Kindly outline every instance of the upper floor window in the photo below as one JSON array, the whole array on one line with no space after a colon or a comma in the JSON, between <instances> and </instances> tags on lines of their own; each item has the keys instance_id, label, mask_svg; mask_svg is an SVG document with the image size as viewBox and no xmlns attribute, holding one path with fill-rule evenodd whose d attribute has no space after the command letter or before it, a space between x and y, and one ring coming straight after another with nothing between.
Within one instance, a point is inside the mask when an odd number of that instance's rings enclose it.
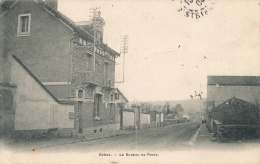
<instances>
[{"instance_id":1,"label":"upper floor window","mask_svg":"<svg viewBox=\"0 0 260 164\"><path fill-rule=\"evenodd\" d=\"M18 24L17 35L22 36L28 36L30 33L31 16L31 14L29 13L27 14L22 14L18 15Z\"/></svg>"},{"instance_id":2,"label":"upper floor window","mask_svg":"<svg viewBox=\"0 0 260 164\"><path fill-rule=\"evenodd\" d=\"M83 40L83 45L86 46L87 44L87 42L84 38Z\"/></svg>"},{"instance_id":3,"label":"upper floor window","mask_svg":"<svg viewBox=\"0 0 260 164\"><path fill-rule=\"evenodd\" d=\"M97 37L96 35L98 44L102 44L103 43L103 39L102 32L101 31L97 31Z\"/></svg>"},{"instance_id":4,"label":"upper floor window","mask_svg":"<svg viewBox=\"0 0 260 164\"><path fill-rule=\"evenodd\" d=\"M119 93L115 93L115 100L119 100Z\"/></svg>"},{"instance_id":5,"label":"upper floor window","mask_svg":"<svg viewBox=\"0 0 260 164\"><path fill-rule=\"evenodd\" d=\"M81 44L83 44L83 40L80 36L78 39L78 42Z\"/></svg>"},{"instance_id":6,"label":"upper floor window","mask_svg":"<svg viewBox=\"0 0 260 164\"><path fill-rule=\"evenodd\" d=\"M93 71L93 59L91 55L87 55L86 61L86 65L87 71Z\"/></svg>"}]
</instances>

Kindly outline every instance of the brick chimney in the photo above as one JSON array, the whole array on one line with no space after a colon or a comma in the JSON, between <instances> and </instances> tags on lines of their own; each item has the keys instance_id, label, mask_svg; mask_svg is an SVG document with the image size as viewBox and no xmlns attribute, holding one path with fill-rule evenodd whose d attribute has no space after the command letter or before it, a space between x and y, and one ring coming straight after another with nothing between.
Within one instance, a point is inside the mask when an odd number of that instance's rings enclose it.
<instances>
[{"instance_id":1,"label":"brick chimney","mask_svg":"<svg viewBox=\"0 0 260 164\"><path fill-rule=\"evenodd\" d=\"M57 10L58 6L58 0L45 0L45 3L51 7L55 10Z\"/></svg>"}]
</instances>

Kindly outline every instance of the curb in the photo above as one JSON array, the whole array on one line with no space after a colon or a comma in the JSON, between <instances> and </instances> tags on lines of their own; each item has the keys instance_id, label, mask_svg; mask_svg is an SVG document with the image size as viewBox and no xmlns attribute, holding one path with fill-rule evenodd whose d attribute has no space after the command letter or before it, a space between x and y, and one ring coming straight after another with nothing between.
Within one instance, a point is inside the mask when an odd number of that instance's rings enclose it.
<instances>
[{"instance_id":1,"label":"curb","mask_svg":"<svg viewBox=\"0 0 260 164\"><path fill-rule=\"evenodd\" d=\"M73 144L83 142L96 140L108 138L119 136L131 134L139 132L147 131L147 130L149 131L155 129L171 127L174 126L179 125L181 124L174 124L172 125L165 126L159 127L149 128L136 130L132 131L128 131L127 133L117 134L110 135L97 137L95 138L91 138L81 139L69 142L67 142L56 144L49 145L45 146L41 146L35 149L41 149L53 147L58 146L70 144ZM196 133L197 133L196 139L198 135L198 131L200 130L200 127Z\"/></svg>"},{"instance_id":2,"label":"curb","mask_svg":"<svg viewBox=\"0 0 260 164\"><path fill-rule=\"evenodd\" d=\"M113 134L109 135L110 134L102 136L92 137L80 139L81 138L75 139L73 139L73 138L66 141L64 141L60 143L53 143L47 144L40 146L36 146L32 149L43 149L58 146L64 145L68 145L83 142L97 140L102 139L109 138L113 137L126 135L136 133L147 131L150 131L156 129L162 129L180 125L181 124L173 124L175 125L171 125L159 127L150 128L142 129L131 131L124 131L124 133ZM198 135L198 133L200 129L201 126L200 126L196 133L193 136L189 144L194 144ZM17 151L20 152L24 152L24 150L23 151ZM26 151L32 151L30 150L25 150Z\"/></svg>"},{"instance_id":3,"label":"curb","mask_svg":"<svg viewBox=\"0 0 260 164\"><path fill-rule=\"evenodd\" d=\"M66 145L78 143L83 142L89 141L102 139L107 138L119 136L126 135L128 134L124 133L122 134L117 134L104 136L93 138L89 138L76 140L67 142L65 141L61 143L53 144L46 145L37 147L38 146L34 147L35 150L39 149L43 149L57 146ZM20 152L25 152L23 151L17 151ZM29 151L31 151L30 149Z\"/></svg>"},{"instance_id":4,"label":"curb","mask_svg":"<svg viewBox=\"0 0 260 164\"><path fill-rule=\"evenodd\" d=\"M126 135L128 134L114 134L116 135L100 136L102 137L92 138L88 138L74 141L62 143L59 144L51 145L40 147L37 149L42 149L52 147L59 146L63 145L72 144L83 142L89 141L102 139L114 137L119 136Z\"/></svg>"},{"instance_id":5,"label":"curb","mask_svg":"<svg viewBox=\"0 0 260 164\"><path fill-rule=\"evenodd\" d=\"M191 146L195 145L196 140L197 140L199 132L201 128L201 123L200 126L196 132L194 134L191 139L188 143L188 145L192 145Z\"/></svg>"}]
</instances>

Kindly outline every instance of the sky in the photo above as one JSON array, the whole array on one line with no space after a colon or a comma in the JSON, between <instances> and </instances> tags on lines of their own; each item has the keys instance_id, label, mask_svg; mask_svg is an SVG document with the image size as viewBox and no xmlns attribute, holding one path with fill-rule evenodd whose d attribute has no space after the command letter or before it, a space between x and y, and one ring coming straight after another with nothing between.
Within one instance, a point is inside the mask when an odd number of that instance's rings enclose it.
<instances>
[{"instance_id":1,"label":"sky","mask_svg":"<svg viewBox=\"0 0 260 164\"><path fill-rule=\"evenodd\" d=\"M178 12L177 10L184 6L188 6L185 2L180 3L181 0L95 0L59 0L58 6L58 10L76 22L89 20L90 16L90 8L95 7L100 7L101 15L104 19L106 23L104 30L104 42L118 52L120 52L121 38L124 34L129 36L128 52L125 56L125 74L124 83L115 84L130 101L148 101L189 99L191 94L199 91L203 92L202 97L206 98L207 86L207 75L227 75L256 76L260 76L260 46L259 13L260 1L256 0L211 0L212 4L209 0L205 0L212 9L208 11L208 14L198 19L184 16L184 12ZM117 59L116 72L116 81L123 81L123 64L122 56ZM196 7L194 4L189 7Z\"/></svg>"}]
</instances>

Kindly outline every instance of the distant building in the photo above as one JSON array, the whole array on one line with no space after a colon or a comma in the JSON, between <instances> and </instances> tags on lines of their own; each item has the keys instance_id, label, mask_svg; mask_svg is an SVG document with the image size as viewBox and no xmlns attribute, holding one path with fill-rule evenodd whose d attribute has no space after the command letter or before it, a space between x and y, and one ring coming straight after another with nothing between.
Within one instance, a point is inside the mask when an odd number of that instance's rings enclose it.
<instances>
[{"instance_id":1,"label":"distant building","mask_svg":"<svg viewBox=\"0 0 260 164\"><path fill-rule=\"evenodd\" d=\"M260 77L258 76L208 76L207 85L207 98L208 104L207 102L208 107L213 106L217 106L220 104L233 97L235 97L254 104L258 101L260 100Z\"/></svg>"},{"instance_id":2,"label":"distant building","mask_svg":"<svg viewBox=\"0 0 260 164\"><path fill-rule=\"evenodd\" d=\"M213 111L215 111L220 108L219 105L231 100L236 100L239 102L246 102L247 104L251 104L258 105L256 104L260 102L260 77L258 76L208 76L207 89L207 113L206 117L207 121L207 124L210 129L213 129L213 122L215 119L219 119L220 117L213 115ZM244 118L239 118L232 115L232 118L228 118L231 119L237 119L240 121ZM231 109L224 111L223 113L222 111L223 116L227 115L226 111L231 111Z\"/></svg>"},{"instance_id":3,"label":"distant building","mask_svg":"<svg viewBox=\"0 0 260 164\"><path fill-rule=\"evenodd\" d=\"M21 135L25 135L29 133L43 133L51 131L59 135L64 131L69 135L85 132L92 133L114 130L118 130L119 121L119 109L117 104L119 101L125 106L128 100L123 95L115 86L115 59L121 55L103 42L103 30L105 23L99 12L93 20L86 22L75 23L57 10L58 0L29 0L25 1L19 0L2 0L0 3L0 134L14 133ZM94 38L94 24L96 37Z\"/></svg>"},{"instance_id":4,"label":"distant building","mask_svg":"<svg viewBox=\"0 0 260 164\"><path fill-rule=\"evenodd\" d=\"M260 116L259 118L260 112L259 114L260 110L256 108L258 107L257 106L240 99L236 98L231 98L222 104L218 105L212 112L212 116L214 120L217 120L223 124L228 125L260 125Z\"/></svg>"}]
</instances>

